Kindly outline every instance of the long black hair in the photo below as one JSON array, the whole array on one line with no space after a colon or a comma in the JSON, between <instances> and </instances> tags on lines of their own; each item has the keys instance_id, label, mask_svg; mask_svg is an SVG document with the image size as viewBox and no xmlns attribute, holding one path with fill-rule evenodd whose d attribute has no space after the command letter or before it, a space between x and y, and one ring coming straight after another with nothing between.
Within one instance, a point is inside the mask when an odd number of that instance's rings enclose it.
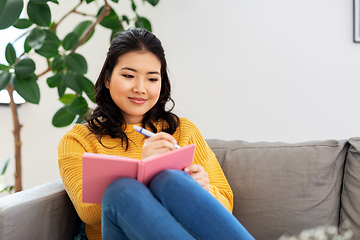
<instances>
[{"instance_id":1,"label":"long black hair","mask_svg":"<svg viewBox=\"0 0 360 240\"><path fill-rule=\"evenodd\" d=\"M95 97L97 106L90 117L87 121L89 130L96 135L100 143L103 136L108 135L114 138L120 138L126 150L129 145L129 140L125 132L126 126L126 122L121 110L114 102L110 94L109 89L105 86L105 82L111 77L113 70L121 56L127 53L136 51L145 52L151 52L158 58L161 64L161 87L160 96L157 103L145 114L142 120L142 126L150 128L154 132L158 131L154 124L160 120L164 121L168 124L163 124L160 130L172 134L175 132L179 124L179 119L172 111L175 104L171 96L171 87L167 71L167 64L163 47L159 39L153 34L147 30L136 28L130 28L117 34L112 41L107 53L107 57L95 85ZM166 105L169 100L172 104L171 108L166 111Z\"/></svg>"}]
</instances>

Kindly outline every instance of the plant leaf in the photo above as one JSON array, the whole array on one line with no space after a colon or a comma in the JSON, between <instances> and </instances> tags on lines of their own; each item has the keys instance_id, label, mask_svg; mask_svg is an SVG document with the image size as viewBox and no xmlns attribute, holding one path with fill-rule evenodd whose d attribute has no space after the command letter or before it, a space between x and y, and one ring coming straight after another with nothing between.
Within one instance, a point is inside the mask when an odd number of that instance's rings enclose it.
<instances>
[{"instance_id":1,"label":"plant leaf","mask_svg":"<svg viewBox=\"0 0 360 240\"><path fill-rule=\"evenodd\" d=\"M37 49L41 48L41 47L45 41L46 37L46 33L45 30L38 28L34 28L30 33L25 42L32 48Z\"/></svg>"},{"instance_id":2,"label":"plant leaf","mask_svg":"<svg viewBox=\"0 0 360 240\"><path fill-rule=\"evenodd\" d=\"M79 37L80 40L81 38L89 28L92 24L92 21L84 21L80 23L74 28L73 32L75 32ZM95 31L95 28L86 40L85 40L83 44L87 42L93 35Z\"/></svg>"},{"instance_id":3,"label":"plant leaf","mask_svg":"<svg viewBox=\"0 0 360 240\"><path fill-rule=\"evenodd\" d=\"M89 80L89 79L82 75L77 75L76 78L78 82L78 83L82 89L86 94L92 102L96 103L95 96L94 83Z\"/></svg>"},{"instance_id":4,"label":"plant leaf","mask_svg":"<svg viewBox=\"0 0 360 240\"><path fill-rule=\"evenodd\" d=\"M35 63L32 59L28 58L23 58L25 59L21 59L15 66L15 74L17 78L24 78L28 77L32 74L34 73L36 67Z\"/></svg>"},{"instance_id":5,"label":"plant leaf","mask_svg":"<svg viewBox=\"0 0 360 240\"><path fill-rule=\"evenodd\" d=\"M80 94L82 93L82 89L81 88L78 84L74 75L70 73L65 73L67 74L63 75L63 80L66 86L75 91L76 93Z\"/></svg>"},{"instance_id":6,"label":"plant leaf","mask_svg":"<svg viewBox=\"0 0 360 240\"><path fill-rule=\"evenodd\" d=\"M135 4L134 0L131 0L132 4L132 9L135 13L136 12L136 8L137 8Z\"/></svg>"},{"instance_id":7,"label":"plant leaf","mask_svg":"<svg viewBox=\"0 0 360 240\"><path fill-rule=\"evenodd\" d=\"M58 47L56 44L56 43L49 41L45 41L41 47L41 48L38 49L34 51L45 58L49 58L54 57L59 54Z\"/></svg>"},{"instance_id":8,"label":"plant leaf","mask_svg":"<svg viewBox=\"0 0 360 240\"><path fill-rule=\"evenodd\" d=\"M78 115L84 115L88 110L88 106L87 102L84 98L80 96L80 97L75 98L70 105L68 109L71 112Z\"/></svg>"},{"instance_id":9,"label":"plant leaf","mask_svg":"<svg viewBox=\"0 0 360 240\"><path fill-rule=\"evenodd\" d=\"M47 83L50 88L52 88L59 87L62 81L62 74L58 74L60 73L56 74L51 77L47 78Z\"/></svg>"},{"instance_id":10,"label":"plant leaf","mask_svg":"<svg viewBox=\"0 0 360 240\"><path fill-rule=\"evenodd\" d=\"M0 187L0 193L5 192L8 188L8 186L5 186L1 189Z\"/></svg>"},{"instance_id":11,"label":"plant leaf","mask_svg":"<svg viewBox=\"0 0 360 240\"><path fill-rule=\"evenodd\" d=\"M81 124L85 122L86 122L85 117L88 119L89 119L92 113L90 110L89 112L90 108L88 108L86 113L82 115L79 115L78 120L77 118L76 123Z\"/></svg>"},{"instance_id":12,"label":"plant leaf","mask_svg":"<svg viewBox=\"0 0 360 240\"><path fill-rule=\"evenodd\" d=\"M74 94L66 94L59 99L62 103L66 105L70 105L75 98L78 97Z\"/></svg>"},{"instance_id":13,"label":"plant leaf","mask_svg":"<svg viewBox=\"0 0 360 240\"><path fill-rule=\"evenodd\" d=\"M112 2L118 3L119 0L112 0Z\"/></svg>"},{"instance_id":14,"label":"plant leaf","mask_svg":"<svg viewBox=\"0 0 360 240\"><path fill-rule=\"evenodd\" d=\"M64 81L63 82L64 76L61 82L60 86L58 86L58 94L60 99L62 96L64 96L65 92L67 88L67 87Z\"/></svg>"},{"instance_id":15,"label":"plant leaf","mask_svg":"<svg viewBox=\"0 0 360 240\"><path fill-rule=\"evenodd\" d=\"M67 34L63 40L63 48L66 50L70 50L74 49L77 45L79 41L79 37L77 33L73 32L69 32L71 33Z\"/></svg>"},{"instance_id":16,"label":"plant leaf","mask_svg":"<svg viewBox=\"0 0 360 240\"><path fill-rule=\"evenodd\" d=\"M5 29L11 26L18 20L23 8L23 0L1 0L0 3L0 30Z\"/></svg>"},{"instance_id":17,"label":"plant leaf","mask_svg":"<svg viewBox=\"0 0 360 240\"><path fill-rule=\"evenodd\" d=\"M65 67L65 62L63 56L59 55L57 57L56 55L51 63L51 69L54 71L58 71L58 72L63 70Z\"/></svg>"},{"instance_id":18,"label":"plant leaf","mask_svg":"<svg viewBox=\"0 0 360 240\"><path fill-rule=\"evenodd\" d=\"M29 53L32 48L32 47L29 46L28 42L28 38L26 38L24 42L24 49L25 53Z\"/></svg>"},{"instance_id":19,"label":"plant leaf","mask_svg":"<svg viewBox=\"0 0 360 240\"><path fill-rule=\"evenodd\" d=\"M129 25L130 24L130 20L129 19L126 15L122 15L122 21L124 21Z\"/></svg>"},{"instance_id":20,"label":"plant leaf","mask_svg":"<svg viewBox=\"0 0 360 240\"><path fill-rule=\"evenodd\" d=\"M151 32L152 31L151 24L149 20L143 17L138 16L138 18L135 23L135 26L139 28L143 28Z\"/></svg>"},{"instance_id":21,"label":"plant leaf","mask_svg":"<svg viewBox=\"0 0 360 240\"><path fill-rule=\"evenodd\" d=\"M30 0L35 3L41 3L39 4L43 3L46 3L52 0Z\"/></svg>"},{"instance_id":22,"label":"plant leaf","mask_svg":"<svg viewBox=\"0 0 360 240\"><path fill-rule=\"evenodd\" d=\"M46 34L45 42L46 41L53 42L58 48L61 44L61 42L57 36L53 31L48 29L44 29L44 30Z\"/></svg>"},{"instance_id":23,"label":"plant leaf","mask_svg":"<svg viewBox=\"0 0 360 240\"><path fill-rule=\"evenodd\" d=\"M42 44L41 47L36 49L35 52L36 52L40 55L46 57L44 58L48 58L55 57L57 54L58 56L58 47L60 46L61 42L54 32L50 30L46 29L42 30L45 32L45 39Z\"/></svg>"},{"instance_id":24,"label":"plant leaf","mask_svg":"<svg viewBox=\"0 0 360 240\"><path fill-rule=\"evenodd\" d=\"M77 124L81 124L85 121L84 114L83 116L79 115L76 121ZM89 119L89 116L88 117Z\"/></svg>"},{"instance_id":25,"label":"plant leaf","mask_svg":"<svg viewBox=\"0 0 360 240\"><path fill-rule=\"evenodd\" d=\"M30 27L33 23L34 22L32 22L28 19L18 19L18 20L13 26L16 28L21 29L25 29Z\"/></svg>"},{"instance_id":26,"label":"plant leaf","mask_svg":"<svg viewBox=\"0 0 360 240\"><path fill-rule=\"evenodd\" d=\"M111 8L110 11L109 15L106 16L100 23L103 27L111 29L123 29L122 25L118 16L115 11ZM104 7L101 7L98 12L98 16L101 13Z\"/></svg>"},{"instance_id":27,"label":"plant leaf","mask_svg":"<svg viewBox=\"0 0 360 240\"><path fill-rule=\"evenodd\" d=\"M65 57L65 64L68 69L79 74L85 74L87 71L88 70L87 63L84 57L81 55L77 53L71 53Z\"/></svg>"},{"instance_id":28,"label":"plant leaf","mask_svg":"<svg viewBox=\"0 0 360 240\"><path fill-rule=\"evenodd\" d=\"M10 81L12 76L10 75L12 74L7 71L3 71L1 72L0 73L0 90L4 89L8 85Z\"/></svg>"},{"instance_id":29,"label":"plant leaf","mask_svg":"<svg viewBox=\"0 0 360 240\"><path fill-rule=\"evenodd\" d=\"M0 176L4 176L5 173L9 163L11 159L11 157L10 157L5 161L5 165L4 163L2 171L0 175Z\"/></svg>"},{"instance_id":30,"label":"plant leaf","mask_svg":"<svg viewBox=\"0 0 360 240\"><path fill-rule=\"evenodd\" d=\"M74 120L76 116L76 115L68 111L68 106L64 106L57 111L53 117L52 122L53 126L58 127L64 127L70 125Z\"/></svg>"},{"instance_id":31,"label":"plant leaf","mask_svg":"<svg viewBox=\"0 0 360 240\"><path fill-rule=\"evenodd\" d=\"M2 64L0 64L0 71L5 70L9 68L9 66Z\"/></svg>"},{"instance_id":32,"label":"plant leaf","mask_svg":"<svg viewBox=\"0 0 360 240\"><path fill-rule=\"evenodd\" d=\"M40 26L47 27L50 25L51 21L51 12L49 7L47 3L38 4L33 1L29 1L29 2L27 6L27 12L30 20L36 24Z\"/></svg>"},{"instance_id":33,"label":"plant leaf","mask_svg":"<svg viewBox=\"0 0 360 240\"><path fill-rule=\"evenodd\" d=\"M86 0L87 5L88 4L96 0Z\"/></svg>"},{"instance_id":34,"label":"plant leaf","mask_svg":"<svg viewBox=\"0 0 360 240\"><path fill-rule=\"evenodd\" d=\"M159 0L145 0L153 6L156 6L158 4Z\"/></svg>"},{"instance_id":35,"label":"plant leaf","mask_svg":"<svg viewBox=\"0 0 360 240\"><path fill-rule=\"evenodd\" d=\"M29 78L20 79L16 77L14 79L13 84L15 89L21 97L22 97L28 102L36 104L39 104L40 98L40 91L39 87L37 83L37 76L34 74L27 77Z\"/></svg>"},{"instance_id":36,"label":"plant leaf","mask_svg":"<svg viewBox=\"0 0 360 240\"><path fill-rule=\"evenodd\" d=\"M16 61L16 53L14 48L12 44L10 43L8 43L6 47L5 53L5 57L7 61L10 65L13 65Z\"/></svg>"}]
</instances>

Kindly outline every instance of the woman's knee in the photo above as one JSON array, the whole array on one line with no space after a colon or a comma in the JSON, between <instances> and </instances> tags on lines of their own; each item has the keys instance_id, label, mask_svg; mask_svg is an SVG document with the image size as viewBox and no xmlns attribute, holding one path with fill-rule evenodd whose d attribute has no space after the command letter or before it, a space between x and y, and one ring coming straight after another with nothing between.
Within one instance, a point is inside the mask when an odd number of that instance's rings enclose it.
<instances>
[{"instance_id":1,"label":"woman's knee","mask_svg":"<svg viewBox=\"0 0 360 240\"><path fill-rule=\"evenodd\" d=\"M165 170L159 173L154 177L152 181L159 181L164 182L171 181L175 181L186 176L187 175L189 175L183 171L178 170L174 170L170 169L169 170Z\"/></svg>"},{"instance_id":2,"label":"woman's knee","mask_svg":"<svg viewBox=\"0 0 360 240\"><path fill-rule=\"evenodd\" d=\"M137 187L137 186L142 184L137 181L137 180L129 178L119 178L112 182L106 189L103 195L102 202L103 204L107 204L109 200L117 201L117 199L122 198L125 196L127 197L131 197L131 195L135 194L136 191L134 191Z\"/></svg>"},{"instance_id":3,"label":"woman's knee","mask_svg":"<svg viewBox=\"0 0 360 240\"><path fill-rule=\"evenodd\" d=\"M191 176L187 173L183 171L177 170L164 170L155 176L152 180L149 186L150 190L152 191L157 189L161 189L165 191L170 188L171 189L175 188L173 187L180 188L186 185L188 181L192 181L193 180Z\"/></svg>"}]
</instances>

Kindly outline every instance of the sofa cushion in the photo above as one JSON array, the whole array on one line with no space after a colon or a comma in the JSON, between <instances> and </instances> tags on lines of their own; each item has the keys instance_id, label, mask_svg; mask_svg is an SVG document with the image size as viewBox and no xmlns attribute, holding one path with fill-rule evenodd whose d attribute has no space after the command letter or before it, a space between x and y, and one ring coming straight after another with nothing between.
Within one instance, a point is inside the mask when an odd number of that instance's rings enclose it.
<instances>
[{"instance_id":1,"label":"sofa cushion","mask_svg":"<svg viewBox=\"0 0 360 240\"><path fill-rule=\"evenodd\" d=\"M214 151L234 193L234 208L233 213L257 240L266 239L266 240L277 239L283 234L294 235L299 233L303 230L326 224L338 226L339 221L341 184L342 184L344 162L348 146L345 141L328 140L324 141L315 141L292 144L280 142L276 143L264 142L253 143L237 140L232 141L214 140L208 140L208 144Z\"/></svg>"},{"instance_id":2,"label":"sofa cushion","mask_svg":"<svg viewBox=\"0 0 360 240\"><path fill-rule=\"evenodd\" d=\"M341 221L349 221L351 229L352 229L354 234L353 239L360 239L360 138L349 138L350 147L349 148L345 165L343 186L342 197L341 195L342 206L340 216Z\"/></svg>"}]
</instances>

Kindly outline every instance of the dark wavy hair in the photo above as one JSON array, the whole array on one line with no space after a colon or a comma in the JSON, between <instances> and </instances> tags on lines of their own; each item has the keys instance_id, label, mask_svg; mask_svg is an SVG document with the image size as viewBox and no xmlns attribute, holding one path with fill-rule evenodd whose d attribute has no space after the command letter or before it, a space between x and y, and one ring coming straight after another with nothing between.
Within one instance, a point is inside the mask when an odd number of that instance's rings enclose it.
<instances>
[{"instance_id":1,"label":"dark wavy hair","mask_svg":"<svg viewBox=\"0 0 360 240\"><path fill-rule=\"evenodd\" d=\"M106 88L105 83L111 76L114 68L118 62L119 57L130 52L151 52L158 58L161 64L161 87L160 96L157 103L145 114L142 120L142 126L150 128L154 132L158 131L154 124L160 120L164 120L167 124L162 124L162 131L172 134L175 132L179 124L179 119L172 111L175 104L171 96L171 87L167 71L167 64L163 47L159 39L153 34L147 30L136 28L130 28L117 34L112 41L107 53L106 59L95 85L95 97L97 105L91 116L87 120L89 130L96 135L100 143L103 136L108 135L114 138L120 138L125 149L128 149L129 143L129 139L124 131L127 124L121 110L114 102L111 96L108 88ZM166 111L166 103L172 102L172 107Z\"/></svg>"}]
</instances>

